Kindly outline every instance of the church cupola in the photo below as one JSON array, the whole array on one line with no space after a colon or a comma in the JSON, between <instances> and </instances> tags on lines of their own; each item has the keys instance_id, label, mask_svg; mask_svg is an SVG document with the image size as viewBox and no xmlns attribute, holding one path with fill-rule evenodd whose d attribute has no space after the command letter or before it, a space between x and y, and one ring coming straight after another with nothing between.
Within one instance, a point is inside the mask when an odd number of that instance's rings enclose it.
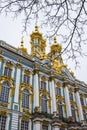
<instances>
[{"instance_id":1,"label":"church cupola","mask_svg":"<svg viewBox=\"0 0 87 130\"><path fill-rule=\"evenodd\" d=\"M61 44L58 44L56 39L56 35L54 38L54 43L51 45L50 50L51 48L52 59L59 59L60 56L61 58L61 54L62 48Z\"/></svg>"},{"instance_id":2,"label":"church cupola","mask_svg":"<svg viewBox=\"0 0 87 130\"><path fill-rule=\"evenodd\" d=\"M21 39L21 43L20 47L17 48L23 52L23 53L27 53L27 48L24 47L24 42L23 38L24 38L23 35Z\"/></svg>"},{"instance_id":3,"label":"church cupola","mask_svg":"<svg viewBox=\"0 0 87 130\"><path fill-rule=\"evenodd\" d=\"M31 40L30 39L31 47L31 55L34 56L38 56L39 58L43 55L41 54L45 54L46 42L46 40L42 37L42 33L39 32L37 24L35 25L35 29L30 36Z\"/></svg>"}]
</instances>

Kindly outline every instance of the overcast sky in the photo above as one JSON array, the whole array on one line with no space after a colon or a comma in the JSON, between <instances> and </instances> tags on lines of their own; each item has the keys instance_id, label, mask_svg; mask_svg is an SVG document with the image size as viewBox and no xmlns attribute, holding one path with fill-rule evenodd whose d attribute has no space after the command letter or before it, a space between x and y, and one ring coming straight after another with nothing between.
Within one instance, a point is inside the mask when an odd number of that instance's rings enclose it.
<instances>
[{"instance_id":1,"label":"overcast sky","mask_svg":"<svg viewBox=\"0 0 87 130\"><path fill-rule=\"evenodd\" d=\"M21 40L23 27L22 20L21 18L14 19L14 20L9 16L0 15L0 40L2 40L13 46L17 47L20 46L20 42ZM69 61L68 65L74 73L76 78L87 83L87 57L83 57L85 58L81 58L80 61L80 68L77 68L75 71L75 64L74 66L73 62ZM31 27L30 25L27 33L28 34L24 33L23 36L24 34L25 47L28 48L28 52L30 53L29 37L30 33L34 30L34 25L35 21L32 21ZM85 47L84 48L85 52L87 52L87 46ZM45 33L41 30L41 31L43 34Z\"/></svg>"}]
</instances>

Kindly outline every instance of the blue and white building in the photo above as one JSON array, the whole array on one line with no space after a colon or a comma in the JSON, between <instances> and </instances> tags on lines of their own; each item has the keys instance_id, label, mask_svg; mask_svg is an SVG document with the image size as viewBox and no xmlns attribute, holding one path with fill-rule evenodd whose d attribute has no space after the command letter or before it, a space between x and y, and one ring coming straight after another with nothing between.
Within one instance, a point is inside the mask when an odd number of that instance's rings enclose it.
<instances>
[{"instance_id":1,"label":"blue and white building","mask_svg":"<svg viewBox=\"0 0 87 130\"><path fill-rule=\"evenodd\" d=\"M46 48L46 40L43 38L42 33L39 32L37 24L34 30L30 36L31 40L30 42L31 46L31 52L32 53L28 54L27 50L24 46L24 44L23 39L22 39L20 47L16 48L10 45L3 41L0 41L0 130L87 130L87 84L78 80L75 78L73 73L69 71L67 67L63 62L63 60L61 55L62 45L58 44L55 36L53 43L50 47L50 51L47 55L45 50Z\"/></svg>"}]
</instances>

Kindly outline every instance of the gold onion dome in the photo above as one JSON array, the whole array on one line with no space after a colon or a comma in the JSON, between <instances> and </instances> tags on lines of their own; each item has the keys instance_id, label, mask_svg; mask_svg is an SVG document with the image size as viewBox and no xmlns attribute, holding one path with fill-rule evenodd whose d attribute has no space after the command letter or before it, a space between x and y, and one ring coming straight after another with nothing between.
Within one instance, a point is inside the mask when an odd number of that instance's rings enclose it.
<instances>
[{"instance_id":1,"label":"gold onion dome","mask_svg":"<svg viewBox=\"0 0 87 130\"><path fill-rule=\"evenodd\" d=\"M25 53L27 53L27 48L24 47L24 42L23 38L24 38L23 35L21 39L21 43L20 47L17 48Z\"/></svg>"},{"instance_id":2,"label":"gold onion dome","mask_svg":"<svg viewBox=\"0 0 87 130\"><path fill-rule=\"evenodd\" d=\"M54 51L56 51L61 52L62 48L61 44L58 44L56 40L56 36L54 36L54 42L51 46L50 49L51 47L51 52Z\"/></svg>"}]
</instances>

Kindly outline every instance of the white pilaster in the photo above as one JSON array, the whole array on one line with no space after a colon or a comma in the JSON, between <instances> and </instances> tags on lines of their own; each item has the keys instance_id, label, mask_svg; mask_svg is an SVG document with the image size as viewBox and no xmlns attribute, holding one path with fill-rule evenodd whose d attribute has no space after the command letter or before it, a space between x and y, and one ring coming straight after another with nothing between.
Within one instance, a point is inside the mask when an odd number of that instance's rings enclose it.
<instances>
[{"instance_id":1,"label":"white pilaster","mask_svg":"<svg viewBox=\"0 0 87 130\"><path fill-rule=\"evenodd\" d=\"M38 79L38 75L39 74L35 73L34 78L34 108L37 107L39 107L39 88Z\"/></svg>"},{"instance_id":2,"label":"white pilaster","mask_svg":"<svg viewBox=\"0 0 87 130\"><path fill-rule=\"evenodd\" d=\"M77 90L76 93L76 100L78 108L79 115L80 121L83 121L84 120L82 108L80 98L79 92Z\"/></svg>"},{"instance_id":3,"label":"white pilaster","mask_svg":"<svg viewBox=\"0 0 87 130\"><path fill-rule=\"evenodd\" d=\"M52 112L56 112L56 98L55 91L54 80L52 80L50 85L52 86L50 86L51 94L50 92L52 100L52 104L51 109L54 109L50 111Z\"/></svg>"},{"instance_id":4,"label":"white pilaster","mask_svg":"<svg viewBox=\"0 0 87 130\"><path fill-rule=\"evenodd\" d=\"M60 128L56 127L54 127L53 130L60 130Z\"/></svg>"},{"instance_id":5,"label":"white pilaster","mask_svg":"<svg viewBox=\"0 0 87 130\"><path fill-rule=\"evenodd\" d=\"M34 120L34 130L41 130L41 119L37 118Z\"/></svg>"},{"instance_id":6,"label":"white pilaster","mask_svg":"<svg viewBox=\"0 0 87 130\"><path fill-rule=\"evenodd\" d=\"M70 101L68 88L66 85L64 89L65 93L65 100L66 104L67 116L70 117L72 116L71 109Z\"/></svg>"},{"instance_id":7,"label":"white pilaster","mask_svg":"<svg viewBox=\"0 0 87 130\"><path fill-rule=\"evenodd\" d=\"M16 85L14 98L14 102L18 104L19 96L19 92L20 80L20 74L21 70L18 66L17 68L16 79Z\"/></svg>"},{"instance_id":8,"label":"white pilaster","mask_svg":"<svg viewBox=\"0 0 87 130\"><path fill-rule=\"evenodd\" d=\"M28 130L31 130L31 120L29 120L29 125Z\"/></svg>"},{"instance_id":9,"label":"white pilaster","mask_svg":"<svg viewBox=\"0 0 87 130\"><path fill-rule=\"evenodd\" d=\"M5 130L9 130L9 123L10 119L9 115L7 115L6 124Z\"/></svg>"},{"instance_id":10,"label":"white pilaster","mask_svg":"<svg viewBox=\"0 0 87 130\"><path fill-rule=\"evenodd\" d=\"M18 130L18 113L13 113L12 116L12 123L11 130Z\"/></svg>"}]
</instances>

